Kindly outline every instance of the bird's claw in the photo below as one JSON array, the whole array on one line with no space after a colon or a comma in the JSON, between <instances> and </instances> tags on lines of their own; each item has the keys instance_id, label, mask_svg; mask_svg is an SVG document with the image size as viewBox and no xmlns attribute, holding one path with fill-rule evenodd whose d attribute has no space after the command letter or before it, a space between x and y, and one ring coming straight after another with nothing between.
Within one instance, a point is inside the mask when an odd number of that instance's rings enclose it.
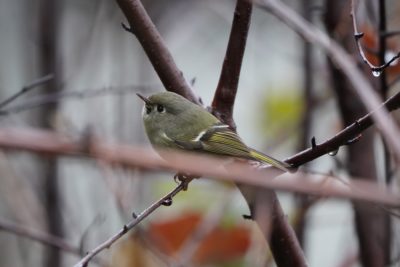
<instances>
[{"instance_id":1,"label":"bird's claw","mask_svg":"<svg viewBox=\"0 0 400 267\"><path fill-rule=\"evenodd\" d=\"M182 190L185 191L187 191L189 183L195 178L198 178L196 177L188 174L182 173L176 173L174 176L174 181L178 184L182 184L183 188Z\"/></svg>"}]
</instances>

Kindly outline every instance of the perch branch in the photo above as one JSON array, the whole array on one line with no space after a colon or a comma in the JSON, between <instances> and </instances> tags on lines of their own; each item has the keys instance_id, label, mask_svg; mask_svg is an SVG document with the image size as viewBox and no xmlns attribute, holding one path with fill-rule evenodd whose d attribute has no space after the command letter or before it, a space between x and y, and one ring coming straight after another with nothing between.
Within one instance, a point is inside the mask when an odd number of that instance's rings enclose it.
<instances>
[{"instance_id":1,"label":"perch branch","mask_svg":"<svg viewBox=\"0 0 400 267\"><path fill-rule=\"evenodd\" d=\"M177 187L157 201L152 204L141 213L138 215L133 214L133 219L128 223L124 225L122 229L121 229L115 234L95 248L89 252L88 252L86 256L79 261L74 267L86 267L89 262L99 253L105 249L110 248L113 243L114 243L126 234L130 230L151 214L156 210L163 205L170 205L174 196L185 188L185 182L181 182Z\"/></svg>"}]
</instances>

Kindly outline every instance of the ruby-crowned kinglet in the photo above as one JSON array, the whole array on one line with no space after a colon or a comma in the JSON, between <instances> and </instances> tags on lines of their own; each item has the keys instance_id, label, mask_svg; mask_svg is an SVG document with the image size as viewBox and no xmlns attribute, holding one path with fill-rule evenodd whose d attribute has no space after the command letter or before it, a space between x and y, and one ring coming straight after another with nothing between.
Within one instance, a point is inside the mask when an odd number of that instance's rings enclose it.
<instances>
[{"instance_id":1,"label":"ruby-crowned kinglet","mask_svg":"<svg viewBox=\"0 0 400 267\"><path fill-rule=\"evenodd\" d=\"M151 144L156 148L165 148L182 149L188 151L193 151L204 152L218 155L245 159L258 162L264 164L269 164L283 171L289 171L290 165L275 159L245 145L238 135L214 116L204 109L181 96L171 92L161 92L152 95L147 98L139 94L137 94L145 103L142 115L146 132Z\"/></svg>"}]
</instances>

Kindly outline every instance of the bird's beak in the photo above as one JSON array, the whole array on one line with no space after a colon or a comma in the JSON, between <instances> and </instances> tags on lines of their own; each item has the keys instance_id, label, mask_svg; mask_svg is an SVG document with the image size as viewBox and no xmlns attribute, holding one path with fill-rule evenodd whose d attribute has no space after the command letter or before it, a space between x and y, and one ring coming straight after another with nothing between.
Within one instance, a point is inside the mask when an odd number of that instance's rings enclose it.
<instances>
[{"instance_id":1,"label":"bird's beak","mask_svg":"<svg viewBox=\"0 0 400 267\"><path fill-rule=\"evenodd\" d=\"M138 93L136 93L138 97L142 99L146 104L151 104L151 101L147 98Z\"/></svg>"}]
</instances>

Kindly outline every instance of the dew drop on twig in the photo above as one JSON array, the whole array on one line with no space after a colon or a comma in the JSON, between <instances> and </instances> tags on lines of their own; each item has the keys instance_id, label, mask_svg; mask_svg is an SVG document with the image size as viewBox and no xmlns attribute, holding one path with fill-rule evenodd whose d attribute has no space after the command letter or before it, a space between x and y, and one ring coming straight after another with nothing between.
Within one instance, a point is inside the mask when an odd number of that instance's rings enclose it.
<instances>
[{"instance_id":1,"label":"dew drop on twig","mask_svg":"<svg viewBox=\"0 0 400 267\"><path fill-rule=\"evenodd\" d=\"M338 152L339 149L335 149L337 150L334 150L328 153L329 156L336 156Z\"/></svg>"},{"instance_id":2,"label":"dew drop on twig","mask_svg":"<svg viewBox=\"0 0 400 267\"><path fill-rule=\"evenodd\" d=\"M172 204L172 198L168 197L170 198L166 198L163 202L162 205L167 206L171 206Z\"/></svg>"},{"instance_id":3,"label":"dew drop on twig","mask_svg":"<svg viewBox=\"0 0 400 267\"><path fill-rule=\"evenodd\" d=\"M375 77L379 77L381 75L382 71L377 70L373 70L372 73L373 76Z\"/></svg>"}]
</instances>

